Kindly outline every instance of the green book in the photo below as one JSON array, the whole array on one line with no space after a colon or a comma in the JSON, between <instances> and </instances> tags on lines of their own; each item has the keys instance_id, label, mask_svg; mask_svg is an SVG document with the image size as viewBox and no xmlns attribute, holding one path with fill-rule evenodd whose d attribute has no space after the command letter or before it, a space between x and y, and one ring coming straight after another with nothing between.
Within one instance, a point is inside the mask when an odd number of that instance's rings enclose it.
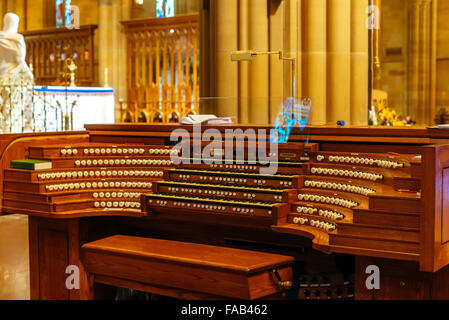
<instances>
[{"instance_id":1,"label":"green book","mask_svg":"<svg viewBox=\"0 0 449 320\"><path fill-rule=\"evenodd\" d=\"M51 169L52 167L52 163L51 161L41 160L30 159L26 159L24 160L12 160L11 163L11 168L19 169L34 170L42 170Z\"/></svg>"}]
</instances>

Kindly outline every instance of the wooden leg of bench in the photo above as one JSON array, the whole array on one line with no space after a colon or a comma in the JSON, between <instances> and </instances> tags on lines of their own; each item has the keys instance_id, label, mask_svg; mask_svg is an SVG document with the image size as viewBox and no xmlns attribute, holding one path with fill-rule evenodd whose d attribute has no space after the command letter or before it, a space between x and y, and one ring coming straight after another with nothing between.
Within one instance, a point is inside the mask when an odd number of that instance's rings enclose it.
<instances>
[{"instance_id":1,"label":"wooden leg of bench","mask_svg":"<svg viewBox=\"0 0 449 320\"><path fill-rule=\"evenodd\" d=\"M79 219L59 220L55 220L33 217L29 217L29 224L30 275L30 297L34 300L81 300L94 298L94 290L93 281L89 280L79 257L81 242L83 237L83 233L80 229ZM66 282L71 275L73 278L69 279L69 284L75 284L79 278L79 289L73 288L69 289Z\"/></svg>"}]
</instances>

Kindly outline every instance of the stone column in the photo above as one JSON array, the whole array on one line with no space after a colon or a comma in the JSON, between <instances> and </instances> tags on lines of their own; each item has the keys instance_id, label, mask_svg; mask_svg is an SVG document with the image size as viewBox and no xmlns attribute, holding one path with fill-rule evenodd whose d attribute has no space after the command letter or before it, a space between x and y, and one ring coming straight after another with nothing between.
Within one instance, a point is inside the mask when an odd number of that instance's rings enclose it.
<instances>
[{"instance_id":1,"label":"stone column","mask_svg":"<svg viewBox=\"0 0 449 320\"><path fill-rule=\"evenodd\" d=\"M284 66L290 67L290 62L280 60L278 55L271 55L269 58L269 73L270 97L269 104L270 108L269 113L269 123L274 123L278 113L283 103L285 96L291 96L290 84L289 77L290 73L289 69L285 69ZM282 51L286 56L290 57L292 53L290 50L284 49L284 38L288 35L283 31L286 29L285 8L285 0L276 6L271 1L269 22L270 24L270 51ZM287 85L287 89L284 93L285 82Z\"/></svg>"},{"instance_id":2,"label":"stone column","mask_svg":"<svg viewBox=\"0 0 449 320\"><path fill-rule=\"evenodd\" d=\"M438 1L433 0L431 6L431 17L432 25L431 23L430 58L430 95L430 102L429 104L430 108L429 121L426 125L433 125L435 116L438 111L436 108L437 80L437 61L438 39L438 26L437 22L438 10Z\"/></svg>"},{"instance_id":3,"label":"stone column","mask_svg":"<svg viewBox=\"0 0 449 320\"><path fill-rule=\"evenodd\" d=\"M373 36L373 57L374 61L373 76L374 77L373 81L373 85L374 89L381 90L381 60L380 62L381 53L380 55L381 49L381 30L382 20L381 22L382 17L381 15L382 11L381 6L382 8L382 0L372 0L373 5L378 9L373 13L379 16L373 16L374 21L375 19L375 24L379 23L379 28L375 28L372 30Z\"/></svg>"},{"instance_id":4,"label":"stone column","mask_svg":"<svg viewBox=\"0 0 449 320\"><path fill-rule=\"evenodd\" d=\"M302 86L303 82L302 73L303 69L302 65L303 53L302 42L303 44L302 33L303 28L302 19L302 6L303 0L298 0L294 1L290 1L291 5L288 11L290 14L290 22L289 24L290 28L289 33L291 36L290 44L292 49L294 48L296 59L296 97L303 98L303 93Z\"/></svg>"},{"instance_id":5,"label":"stone column","mask_svg":"<svg viewBox=\"0 0 449 320\"><path fill-rule=\"evenodd\" d=\"M420 40L421 18L420 13L422 0L412 0L410 3L410 14L411 20L410 31L410 59L409 72L410 76L409 85L409 96L410 114L415 121L420 122L422 118L422 116L419 111L420 108L419 103L419 91L420 67L419 63L420 53Z\"/></svg>"},{"instance_id":6,"label":"stone column","mask_svg":"<svg viewBox=\"0 0 449 320\"><path fill-rule=\"evenodd\" d=\"M249 86L250 86L249 117L249 122L256 124L265 124L269 122L268 116L269 112L269 64L269 57L265 55L261 55L253 58L250 65ZM265 0L262 5L261 0L249 0L249 44L250 50L259 51L269 51L269 34L268 9Z\"/></svg>"},{"instance_id":7,"label":"stone column","mask_svg":"<svg viewBox=\"0 0 449 320\"><path fill-rule=\"evenodd\" d=\"M6 12L5 13L5 9L6 9L4 4L4 0L0 0L0 27L2 31L3 27L3 18Z\"/></svg>"},{"instance_id":8,"label":"stone column","mask_svg":"<svg viewBox=\"0 0 449 320\"><path fill-rule=\"evenodd\" d=\"M435 69L436 49L435 25L433 21L435 8L433 7L432 0L413 0L410 7L411 15L411 35L410 39L411 47L411 56L410 69L411 78L410 82L411 102L412 116L419 125L428 125L433 123L432 117L435 111L435 98Z\"/></svg>"},{"instance_id":9,"label":"stone column","mask_svg":"<svg viewBox=\"0 0 449 320\"><path fill-rule=\"evenodd\" d=\"M231 52L237 50L238 46L238 0L215 0L214 5L216 24L216 78L216 96L218 97L217 106L217 115L222 116L238 116L238 63L231 61Z\"/></svg>"},{"instance_id":10,"label":"stone column","mask_svg":"<svg viewBox=\"0 0 449 320\"><path fill-rule=\"evenodd\" d=\"M351 60L350 56L351 46L351 0L329 0L328 5L328 14L329 20L328 27L329 47L328 51L329 57L328 100L328 109L327 122L334 125L338 120L342 120L346 123L350 123L350 109L351 93L350 89L351 79Z\"/></svg>"},{"instance_id":11,"label":"stone column","mask_svg":"<svg viewBox=\"0 0 449 320\"><path fill-rule=\"evenodd\" d=\"M110 87L114 88L115 92L116 106L116 121L119 121L119 99L126 100L126 77L122 76L126 74L126 40L124 32L122 32L120 21L129 19L131 0L99 0L98 4L99 16L98 30L97 34L98 44L98 81L101 86L105 84L104 70L108 67L108 82Z\"/></svg>"},{"instance_id":12,"label":"stone column","mask_svg":"<svg viewBox=\"0 0 449 320\"><path fill-rule=\"evenodd\" d=\"M248 123L249 121L249 64L246 62L242 63L239 63L239 122L244 123ZM249 13L248 0L240 0L239 3L239 50L249 50Z\"/></svg>"},{"instance_id":13,"label":"stone column","mask_svg":"<svg viewBox=\"0 0 449 320\"><path fill-rule=\"evenodd\" d=\"M215 0L216 20L216 66L217 70L216 87L217 85L216 93L219 100L217 110L219 116L238 116L238 67L236 63L231 61L231 52L237 50L238 42L238 5L237 0Z\"/></svg>"},{"instance_id":14,"label":"stone column","mask_svg":"<svg viewBox=\"0 0 449 320\"><path fill-rule=\"evenodd\" d=\"M109 82L112 87L112 83L113 85L112 76L113 71L112 64L112 46L111 29L112 9L113 1L109 0L99 0L99 21L97 34L98 48L98 81L99 85L104 86L104 71L106 67L109 69Z\"/></svg>"},{"instance_id":15,"label":"stone column","mask_svg":"<svg viewBox=\"0 0 449 320\"><path fill-rule=\"evenodd\" d=\"M368 110L369 106L368 99L368 70L369 66L368 43L368 30L366 24L367 15L366 14L366 9L368 6L368 0L359 0L355 1L351 1L351 81L350 110L351 125L367 125L368 117Z\"/></svg>"},{"instance_id":16,"label":"stone column","mask_svg":"<svg viewBox=\"0 0 449 320\"><path fill-rule=\"evenodd\" d=\"M326 111L327 99L327 32L326 28L327 22L327 0L305 0L305 29L304 33L305 39L305 70L304 74L306 78L303 84L303 88L305 89L304 96L311 98L313 102L312 116L312 120L311 124L316 125L323 125L327 123Z\"/></svg>"},{"instance_id":17,"label":"stone column","mask_svg":"<svg viewBox=\"0 0 449 320\"><path fill-rule=\"evenodd\" d=\"M421 33L420 42L421 45L419 61L420 65L420 83L419 100L420 116L419 123L425 125L430 124L431 120L430 118L432 110L430 103L430 93L431 85L430 87L431 71L431 6L432 0L424 0L421 4L421 8L420 12L422 21L420 33Z\"/></svg>"}]
</instances>

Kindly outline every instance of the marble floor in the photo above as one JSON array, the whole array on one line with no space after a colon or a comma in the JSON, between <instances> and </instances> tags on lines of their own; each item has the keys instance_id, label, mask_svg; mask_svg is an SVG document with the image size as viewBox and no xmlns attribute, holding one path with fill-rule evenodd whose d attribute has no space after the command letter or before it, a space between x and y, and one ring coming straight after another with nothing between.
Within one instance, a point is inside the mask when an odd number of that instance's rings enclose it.
<instances>
[{"instance_id":1,"label":"marble floor","mask_svg":"<svg viewBox=\"0 0 449 320\"><path fill-rule=\"evenodd\" d=\"M28 238L28 217L24 215L6 215L0 217L0 300L26 300L30 298L29 289L29 261Z\"/></svg>"}]
</instances>

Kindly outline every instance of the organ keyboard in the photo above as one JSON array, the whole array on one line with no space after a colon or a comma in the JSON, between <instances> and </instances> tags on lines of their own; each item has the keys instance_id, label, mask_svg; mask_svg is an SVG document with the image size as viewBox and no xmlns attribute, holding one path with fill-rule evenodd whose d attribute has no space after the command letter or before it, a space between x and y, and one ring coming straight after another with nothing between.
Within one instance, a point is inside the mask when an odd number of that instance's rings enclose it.
<instances>
[{"instance_id":1,"label":"organ keyboard","mask_svg":"<svg viewBox=\"0 0 449 320\"><path fill-rule=\"evenodd\" d=\"M169 157L175 153L171 148L158 146L103 144L83 144L70 146L60 145L44 147L30 147L28 151L29 157L35 159L43 159L52 161L52 170L33 171L16 169L6 169L4 173L4 189L3 204L4 210L37 214L63 213L69 215L80 215L91 214L95 212L102 214L106 211L124 214L141 214L141 205L140 198L141 194L150 190L154 181L158 180L163 176L165 168L172 167L173 163Z\"/></svg>"},{"instance_id":2,"label":"organ keyboard","mask_svg":"<svg viewBox=\"0 0 449 320\"><path fill-rule=\"evenodd\" d=\"M179 126L88 126L89 134L83 141L75 143L68 137L47 138L41 146L35 142L20 144L20 153L14 146L5 151L4 161L27 158L52 160L52 170L33 171L3 168L3 212L27 214L36 218L80 219L86 226L90 240L120 232L186 241L278 251L293 251L300 269L305 273L316 267L324 277L341 269L336 260L342 259L352 266L356 282L364 283L364 266L373 264L384 267L388 276L396 279L397 275L387 267L403 262L412 279L420 279L422 272L434 274L425 285L431 287L447 272L449 231L447 186L449 182L449 149L446 136L429 130L357 129L311 128L307 138L294 130L289 143L275 146L265 141L267 152L260 158L259 145L248 141L225 141L210 148L208 142L174 145L179 141L170 141L171 131ZM308 292L300 291L299 298L343 296L332 289L328 295L322 289L319 293L307 286ZM375 297L356 283L355 298ZM228 145L234 148L230 158L225 158ZM217 127L222 132L237 127ZM275 167L275 172L261 173ZM326 270L326 265L333 265L332 270ZM182 127L192 135L191 128ZM108 216L121 220L106 220ZM391 136L385 142L382 136Z\"/></svg>"}]
</instances>

